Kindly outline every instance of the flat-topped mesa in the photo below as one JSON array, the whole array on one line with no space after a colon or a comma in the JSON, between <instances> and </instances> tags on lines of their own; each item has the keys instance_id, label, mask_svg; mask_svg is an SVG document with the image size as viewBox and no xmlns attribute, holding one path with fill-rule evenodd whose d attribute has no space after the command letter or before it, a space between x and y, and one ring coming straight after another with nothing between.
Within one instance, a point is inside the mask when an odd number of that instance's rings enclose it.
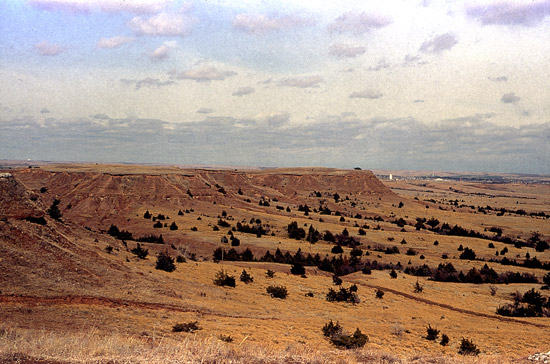
<instances>
[{"instance_id":1,"label":"flat-topped mesa","mask_svg":"<svg viewBox=\"0 0 550 364\"><path fill-rule=\"evenodd\" d=\"M65 217L84 224L88 220L98 221L117 216L134 216L142 208L152 208L174 210L192 208L195 203L216 203L224 205L237 206L245 209L258 208L258 202L263 199L274 200L293 206L308 203L307 199L319 192L325 199L332 199L333 195L376 198L381 197L394 198L395 194L377 179L372 172L359 170L345 170L322 168L295 168L255 170L205 169L184 169L172 167L162 167L126 166L93 165L73 167L69 166L50 166L38 169L28 169L12 170L13 175L30 190L36 192L43 190L47 191L40 195L45 205L49 205L55 197L61 201L60 207Z\"/></svg>"}]
</instances>

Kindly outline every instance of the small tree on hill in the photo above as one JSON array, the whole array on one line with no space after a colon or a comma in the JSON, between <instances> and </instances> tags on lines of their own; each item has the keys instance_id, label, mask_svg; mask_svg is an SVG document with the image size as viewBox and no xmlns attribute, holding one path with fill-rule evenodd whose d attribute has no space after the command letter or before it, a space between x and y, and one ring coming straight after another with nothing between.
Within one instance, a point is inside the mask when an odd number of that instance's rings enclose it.
<instances>
[{"instance_id":1,"label":"small tree on hill","mask_svg":"<svg viewBox=\"0 0 550 364\"><path fill-rule=\"evenodd\" d=\"M62 216L61 212L59 209L60 200L56 199L55 198L51 205L47 211L50 217L51 217L54 219L59 220Z\"/></svg>"},{"instance_id":2,"label":"small tree on hill","mask_svg":"<svg viewBox=\"0 0 550 364\"><path fill-rule=\"evenodd\" d=\"M254 282L253 281L253 277L247 272L243 268L243 270L240 276L240 280L246 284Z\"/></svg>"},{"instance_id":3,"label":"small tree on hill","mask_svg":"<svg viewBox=\"0 0 550 364\"><path fill-rule=\"evenodd\" d=\"M168 272L173 272L176 268L176 267L174 263L174 260L168 253L162 252L157 256L156 267L156 269L161 270Z\"/></svg>"},{"instance_id":4,"label":"small tree on hill","mask_svg":"<svg viewBox=\"0 0 550 364\"><path fill-rule=\"evenodd\" d=\"M148 254L148 249L143 249L140 244L138 242L136 248L132 249L131 252L131 253L135 255L140 259L146 259L146 258Z\"/></svg>"},{"instance_id":5,"label":"small tree on hill","mask_svg":"<svg viewBox=\"0 0 550 364\"><path fill-rule=\"evenodd\" d=\"M471 341L467 339L463 338L462 339L458 353L462 355L477 355L480 353L480 349L478 349L476 345Z\"/></svg>"}]
</instances>

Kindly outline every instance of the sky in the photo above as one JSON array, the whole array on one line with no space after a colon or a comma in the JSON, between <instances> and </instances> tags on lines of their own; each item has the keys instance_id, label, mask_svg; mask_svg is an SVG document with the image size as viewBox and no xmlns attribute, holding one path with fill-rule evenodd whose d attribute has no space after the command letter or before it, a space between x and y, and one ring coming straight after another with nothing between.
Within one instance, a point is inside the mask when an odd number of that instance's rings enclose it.
<instances>
[{"instance_id":1,"label":"sky","mask_svg":"<svg viewBox=\"0 0 550 364\"><path fill-rule=\"evenodd\" d=\"M134 0L2 0L0 4L0 159L259 166L320 166L344 168L498 172L550 174L550 0L510 1L375 0L371 1L257 0Z\"/></svg>"}]
</instances>

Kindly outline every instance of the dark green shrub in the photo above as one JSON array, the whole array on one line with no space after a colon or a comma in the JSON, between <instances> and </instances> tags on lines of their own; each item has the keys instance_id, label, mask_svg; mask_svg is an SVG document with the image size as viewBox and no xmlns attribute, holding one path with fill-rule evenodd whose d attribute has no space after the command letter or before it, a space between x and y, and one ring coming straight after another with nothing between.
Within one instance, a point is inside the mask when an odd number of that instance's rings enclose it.
<instances>
[{"instance_id":1,"label":"dark green shrub","mask_svg":"<svg viewBox=\"0 0 550 364\"><path fill-rule=\"evenodd\" d=\"M178 255L176 258L176 262L179 263L185 263L186 261L185 257L181 255Z\"/></svg>"},{"instance_id":2,"label":"dark green shrub","mask_svg":"<svg viewBox=\"0 0 550 364\"><path fill-rule=\"evenodd\" d=\"M152 226L155 228L162 228L163 226L163 225L160 221L156 221L156 223Z\"/></svg>"},{"instance_id":3,"label":"dark green shrub","mask_svg":"<svg viewBox=\"0 0 550 364\"><path fill-rule=\"evenodd\" d=\"M178 227L176 223L174 222L172 222L169 228L171 229L169 230L178 230Z\"/></svg>"},{"instance_id":4,"label":"dark green shrub","mask_svg":"<svg viewBox=\"0 0 550 364\"><path fill-rule=\"evenodd\" d=\"M293 239L300 240L306 237L306 233L304 229L299 227L296 221L295 221L291 223L290 223L287 228L289 238Z\"/></svg>"},{"instance_id":5,"label":"dark green shrub","mask_svg":"<svg viewBox=\"0 0 550 364\"><path fill-rule=\"evenodd\" d=\"M341 287L337 290L330 288L328 293L326 295L326 300L330 302L346 302L355 304L359 302L359 298L357 294L357 288L355 285L348 288Z\"/></svg>"},{"instance_id":6,"label":"dark green shrub","mask_svg":"<svg viewBox=\"0 0 550 364\"><path fill-rule=\"evenodd\" d=\"M336 275L334 275L332 276L333 284L336 285L341 285L342 283L342 279Z\"/></svg>"},{"instance_id":7,"label":"dark green shrub","mask_svg":"<svg viewBox=\"0 0 550 364\"><path fill-rule=\"evenodd\" d=\"M477 355L481 352L480 351L474 343L468 339L462 338L460 346L458 353L462 355Z\"/></svg>"},{"instance_id":8,"label":"dark green shrub","mask_svg":"<svg viewBox=\"0 0 550 364\"><path fill-rule=\"evenodd\" d=\"M292 265L290 272L294 275L304 275L306 271L304 266L299 263L296 263Z\"/></svg>"},{"instance_id":9,"label":"dark green shrub","mask_svg":"<svg viewBox=\"0 0 550 364\"><path fill-rule=\"evenodd\" d=\"M397 277L397 273L393 268L390 273L390 277L393 279L396 279Z\"/></svg>"},{"instance_id":10,"label":"dark green shrub","mask_svg":"<svg viewBox=\"0 0 550 364\"><path fill-rule=\"evenodd\" d=\"M240 276L240 280L246 284L254 282L253 281L253 277L247 272L243 268L243 270Z\"/></svg>"},{"instance_id":11,"label":"dark green shrub","mask_svg":"<svg viewBox=\"0 0 550 364\"><path fill-rule=\"evenodd\" d=\"M152 216L148 210L144 213L143 217L146 219L151 219L151 215Z\"/></svg>"},{"instance_id":12,"label":"dark green shrub","mask_svg":"<svg viewBox=\"0 0 550 364\"><path fill-rule=\"evenodd\" d=\"M286 287L281 285L271 285L273 286L268 286L266 289L267 292L271 297L276 298L284 299L288 296L288 292Z\"/></svg>"},{"instance_id":13,"label":"dark green shrub","mask_svg":"<svg viewBox=\"0 0 550 364\"><path fill-rule=\"evenodd\" d=\"M233 276L228 275L224 270L221 270L216 273L215 279L213 280L214 284L215 284L219 286L224 286L235 287L236 285L235 277Z\"/></svg>"},{"instance_id":14,"label":"dark green shrub","mask_svg":"<svg viewBox=\"0 0 550 364\"><path fill-rule=\"evenodd\" d=\"M342 254L344 252L342 247L339 245L334 246L331 250L331 253L336 254Z\"/></svg>"},{"instance_id":15,"label":"dark green shrub","mask_svg":"<svg viewBox=\"0 0 550 364\"><path fill-rule=\"evenodd\" d=\"M168 253L162 252L157 256L156 267L156 269L162 270L167 272L171 272L175 270L176 268L175 263L174 265L174 260Z\"/></svg>"},{"instance_id":16,"label":"dark green shrub","mask_svg":"<svg viewBox=\"0 0 550 364\"><path fill-rule=\"evenodd\" d=\"M442 334L442 339L441 337L440 345L444 346L448 345L449 341L449 337L445 334Z\"/></svg>"},{"instance_id":17,"label":"dark green shrub","mask_svg":"<svg viewBox=\"0 0 550 364\"><path fill-rule=\"evenodd\" d=\"M59 209L60 200L56 199L55 198L51 205L47 211L48 215L54 219L59 220L62 216L61 212Z\"/></svg>"},{"instance_id":18,"label":"dark green shrub","mask_svg":"<svg viewBox=\"0 0 550 364\"><path fill-rule=\"evenodd\" d=\"M225 335L221 334L217 337L222 341L223 341L227 343L230 343L234 341L234 339L229 335Z\"/></svg>"},{"instance_id":19,"label":"dark green shrub","mask_svg":"<svg viewBox=\"0 0 550 364\"><path fill-rule=\"evenodd\" d=\"M110 245L109 245L105 247L105 251L109 254L111 254L112 250L113 252L113 247Z\"/></svg>"},{"instance_id":20,"label":"dark green shrub","mask_svg":"<svg viewBox=\"0 0 550 364\"><path fill-rule=\"evenodd\" d=\"M131 253L135 255L140 259L146 259L146 258L148 255L148 249L143 249L140 244L138 242L136 248L132 249L131 248ZM159 269L158 267L157 269Z\"/></svg>"},{"instance_id":21,"label":"dark green shrub","mask_svg":"<svg viewBox=\"0 0 550 364\"><path fill-rule=\"evenodd\" d=\"M342 334L343 329L341 325L340 325L338 321L337 321L335 325L331 319L331 321L325 324L322 329L323 335L330 338L334 337L339 336Z\"/></svg>"},{"instance_id":22,"label":"dark green shrub","mask_svg":"<svg viewBox=\"0 0 550 364\"><path fill-rule=\"evenodd\" d=\"M172 327L172 331L175 332L193 332L201 329L198 325L198 321L189 321L191 322L176 324Z\"/></svg>"},{"instance_id":23,"label":"dark green shrub","mask_svg":"<svg viewBox=\"0 0 550 364\"><path fill-rule=\"evenodd\" d=\"M418 253L412 248L409 248L406 253L406 255L413 256L414 256Z\"/></svg>"},{"instance_id":24,"label":"dark green shrub","mask_svg":"<svg viewBox=\"0 0 550 364\"><path fill-rule=\"evenodd\" d=\"M355 332L351 335L341 335L334 337L330 339L332 343L336 346L340 348L347 349L353 349L363 347L369 340L368 336L364 334L357 328Z\"/></svg>"},{"instance_id":25,"label":"dark green shrub","mask_svg":"<svg viewBox=\"0 0 550 364\"><path fill-rule=\"evenodd\" d=\"M375 295L376 293L376 298L381 299L382 299L384 295L384 291L380 289L377 289Z\"/></svg>"},{"instance_id":26,"label":"dark green shrub","mask_svg":"<svg viewBox=\"0 0 550 364\"><path fill-rule=\"evenodd\" d=\"M427 329L426 327L427 332L426 339L435 341L438 338L440 331L435 328L432 328L431 325L428 325Z\"/></svg>"},{"instance_id":27,"label":"dark green shrub","mask_svg":"<svg viewBox=\"0 0 550 364\"><path fill-rule=\"evenodd\" d=\"M466 247L460 255L459 259L471 260L475 260L476 256L476 253L471 249L467 247Z\"/></svg>"},{"instance_id":28,"label":"dark green shrub","mask_svg":"<svg viewBox=\"0 0 550 364\"><path fill-rule=\"evenodd\" d=\"M269 269L268 269L265 274L266 274L266 277L269 278L274 278L275 274L275 272Z\"/></svg>"}]
</instances>

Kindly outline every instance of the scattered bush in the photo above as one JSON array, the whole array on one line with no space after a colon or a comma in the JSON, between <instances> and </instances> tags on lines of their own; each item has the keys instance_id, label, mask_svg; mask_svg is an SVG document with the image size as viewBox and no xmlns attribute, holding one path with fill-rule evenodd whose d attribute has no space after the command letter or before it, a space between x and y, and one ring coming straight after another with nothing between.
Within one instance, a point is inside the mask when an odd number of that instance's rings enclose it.
<instances>
[{"instance_id":1,"label":"scattered bush","mask_svg":"<svg viewBox=\"0 0 550 364\"><path fill-rule=\"evenodd\" d=\"M336 275L334 275L332 276L333 284L336 285L342 285L342 279Z\"/></svg>"},{"instance_id":2,"label":"scattered bush","mask_svg":"<svg viewBox=\"0 0 550 364\"><path fill-rule=\"evenodd\" d=\"M397 271L396 273L395 269L392 269L390 273L390 277L393 279L396 279L397 277Z\"/></svg>"},{"instance_id":3,"label":"scattered bush","mask_svg":"<svg viewBox=\"0 0 550 364\"><path fill-rule=\"evenodd\" d=\"M240 276L240 280L246 284L254 282L253 281L253 277L247 272L243 268L243 270Z\"/></svg>"},{"instance_id":4,"label":"scattered bush","mask_svg":"<svg viewBox=\"0 0 550 364\"><path fill-rule=\"evenodd\" d=\"M369 340L368 335L364 334L357 328L355 332L351 335L341 335L334 337L330 339L332 343L339 348L352 349L363 347Z\"/></svg>"},{"instance_id":5,"label":"scattered bush","mask_svg":"<svg viewBox=\"0 0 550 364\"><path fill-rule=\"evenodd\" d=\"M480 351L474 343L468 339L462 338L460 346L458 353L462 355L477 355L481 352Z\"/></svg>"},{"instance_id":6,"label":"scattered bush","mask_svg":"<svg viewBox=\"0 0 550 364\"><path fill-rule=\"evenodd\" d=\"M272 297L275 298L285 299L288 295L288 292L286 287L281 285L271 285L266 288L267 293Z\"/></svg>"},{"instance_id":7,"label":"scattered bush","mask_svg":"<svg viewBox=\"0 0 550 364\"><path fill-rule=\"evenodd\" d=\"M168 253L162 252L157 256L156 267L156 269L161 270L168 272L173 272L176 268L176 267L174 263L174 260Z\"/></svg>"},{"instance_id":8,"label":"scattered bush","mask_svg":"<svg viewBox=\"0 0 550 364\"><path fill-rule=\"evenodd\" d=\"M440 331L435 328L432 328L431 325L428 325L427 329L426 327L427 332L426 339L429 340L435 341L438 338Z\"/></svg>"},{"instance_id":9,"label":"scattered bush","mask_svg":"<svg viewBox=\"0 0 550 364\"><path fill-rule=\"evenodd\" d=\"M150 212L147 210L146 211L143 216L145 219L151 219L151 215L152 216Z\"/></svg>"},{"instance_id":10,"label":"scattered bush","mask_svg":"<svg viewBox=\"0 0 550 364\"><path fill-rule=\"evenodd\" d=\"M460 255L459 259L471 260L475 260L476 256L476 253L471 249L467 247L466 247Z\"/></svg>"},{"instance_id":11,"label":"scattered bush","mask_svg":"<svg viewBox=\"0 0 550 364\"><path fill-rule=\"evenodd\" d=\"M330 338L334 337L339 336L342 334L343 329L341 325L340 325L338 321L337 321L335 325L331 319L331 321L325 324L322 329L323 335Z\"/></svg>"},{"instance_id":12,"label":"scattered bush","mask_svg":"<svg viewBox=\"0 0 550 364\"><path fill-rule=\"evenodd\" d=\"M336 245L331 249L331 253L336 254L342 254L344 252L342 247L340 245Z\"/></svg>"},{"instance_id":13,"label":"scattered bush","mask_svg":"<svg viewBox=\"0 0 550 364\"><path fill-rule=\"evenodd\" d=\"M60 200L56 199L54 199L51 205L47 211L47 212L51 218L58 220L62 217L61 211L59 209Z\"/></svg>"},{"instance_id":14,"label":"scattered bush","mask_svg":"<svg viewBox=\"0 0 550 364\"><path fill-rule=\"evenodd\" d=\"M46 225L47 223L46 219L42 216L38 217L28 216L24 218L24 220L37 224L42 225Z\"/></svg>"},{"instance_id":15,"label":"scattered bush","mask_svg":"<svg viewBox=\"0 0 550 364\"><path fill-rule=\"evenodd\" d=\"M228 343L230 343L234 341L234 339L229 335L225 335L221 334L217 337L222 341Z\"/></svg>"},{"instance_id":16,"label":"scattered bush","mask_svg":"<svg viewBox=\"0 0 550 364\"><path fill-rule=\"evenodd\" d=\"M235 277L233 276L228 275L224 270L221 270L216 273L215 279L213 280L214 284L220 286L224 286L235 287L236 285Z\"/></svg>"},{"instance_id":17,"label":"scattered bush","mask_svg":"<svg viewBox=\"0 0 550 364\"><path fill-rule=\"evenodd\" d=\"M423 287L424 289L423 285L420 284L418 280L418 278L414 286L414 291L415 293L419 293L423 292Z\"/></svg>"},{"instance_id":18,"label":"scattered bush","mask_svg":"<svg viewBox=\"0 0 550 364\"><path fill-rule=\"evenodd\" d=\"M330 288L328 293L326 295L326 300L330 302L346 302L350 303L355 304L359 303L359 298L357 294L357 286L353 285L348 288L341 287L337 290Z\"/></svg>"},{"instance_id":19,"label":"scattered bush","mask_svg":"<svg viewBox=\"0 0 550 364\"><path fill-rule=\"evenodd\" d=\"M305 275L306 269L305 271L305 267L302 264L298 263L294 263L291 268L290 272L294 275Z\"/></svg>"},{"instance_id":20,"label":"scattered bush","mask_svg":"<svg viewBox=\"0 0 550 364\"><path fill-rule=\"evenodd\" d=\"M176 258L176 262L179 263L185 263L186 261L185 257L182 255L178 255Z\"/></svg>"},{"instance_id":21,"label":"scattered bush","mask_svg":"<svg viewBox=\"0 0 550 364\"><path fill-rule=\"evenodd\" d=\"M131 248L131 253L137 256L138 258L143 260L146 259L146 258L148 254L148 249L143 249L139 243L138 242L136 248L132 249ZM159 269L158 267L157 269Z\"/></svg>"},{"instance_id":22,"label":"scattered bush","mask_svg":"<svg viewBox=\"0 0 550 364\"><path fill-rule=\"evenodd\" d=\"M449 337L445 334L442 334L442 339L441 337L440 345L444 346L448 345L449 341Z\"/></svg>"},{"instance_id":23,"label":"scattered bush","mask_svg":"<svg viewBox=\"0 0 550 364\"><path fill-rule=\"evenodd\" d=\"M268 269L265 274L266 274L266 277L269 278L274 278L275 274L275 272L269 269Z\"/></svg>"},{"instance_id":24,"label":"scattered bush","mask_svg":"<svg viewBox=\"0 0 550 364\"><path fill-rule=\"evenodd\" d=\"M175 332L188 332L190 333L201 329L198 325L198 321L189 321L191 322L177 324L172 327L172 331Z\"/></svg>"},{"instance_id":25,"label":"scattered bush","mask_svg":"<svg viewBox=\"0 0 550 364\"><path fill-rule=\"evenodd\" d=\"M384 291L380 289L377 289L375 293L376 297L376 298L381 299L382 299L384 295Z\"/></svg>"}]
</instances>

